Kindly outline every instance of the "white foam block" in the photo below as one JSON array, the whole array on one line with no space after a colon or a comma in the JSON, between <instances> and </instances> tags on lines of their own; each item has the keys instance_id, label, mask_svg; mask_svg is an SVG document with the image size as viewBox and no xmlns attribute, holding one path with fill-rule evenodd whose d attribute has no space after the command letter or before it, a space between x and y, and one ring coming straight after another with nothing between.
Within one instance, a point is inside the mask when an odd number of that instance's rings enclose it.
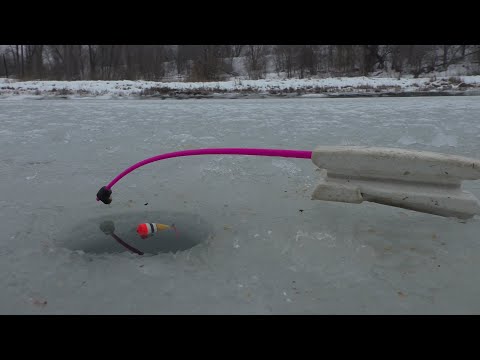
<instances>
[{"instance_id":1,"label":"white foam block","mask_svg":"<svg viewBox=\"0 0 480 360\"><path fill-rule=\"evenodd\" d=\"M315 165L326 170L324 177L313 193L312 199L353 203L359 203L367 201L449 217L468 218L480 213L480 203L474 195L461 189L462 180L475 180L480 179L480 160L459 156L420 151L391 148L352 146L319 146L312 152L312 160Z\"/></svg>"}]
</instances>

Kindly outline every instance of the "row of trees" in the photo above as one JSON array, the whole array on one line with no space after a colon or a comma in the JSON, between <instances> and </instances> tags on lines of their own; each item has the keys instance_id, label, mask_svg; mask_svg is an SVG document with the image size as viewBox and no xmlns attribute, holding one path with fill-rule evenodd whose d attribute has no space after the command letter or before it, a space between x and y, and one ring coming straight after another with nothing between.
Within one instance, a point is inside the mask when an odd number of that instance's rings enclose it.
<instances>
[{"instance_id":1,"label":"row of trees","mask_svg":"<svg viewBox=\"0 0 480 360\"><path fill-rule=\"evenodd\" d=\"M128 79L161 80L170 79L174 76L190 81L210 81L221 80L228 77L244 75L251 79L265 78L267 71L274 71L287 77L334 76L347 76L368 75L378 71L387 71L402 74L408 73L418 76L434 71L446 70L450 65L465 61L480 63L480 45L8 45L1 54L0 76L13 77L21 79L84 80L107 80Z\"/></svg>"}]
</instances>

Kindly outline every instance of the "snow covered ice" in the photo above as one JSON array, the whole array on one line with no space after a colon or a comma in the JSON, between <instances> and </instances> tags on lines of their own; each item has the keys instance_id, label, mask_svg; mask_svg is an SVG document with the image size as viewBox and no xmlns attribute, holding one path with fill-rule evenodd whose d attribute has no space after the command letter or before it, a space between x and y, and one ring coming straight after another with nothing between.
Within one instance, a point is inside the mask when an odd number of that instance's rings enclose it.
<instances>
[{"instance_id":1,"label":"snow covered ice","mask_svg":"<svg viewBox=\"0 0 480 360\"><path fill-rule=\"evenodd\" d=\"M190 314L230 313L249 314L442 313L479 313L480 295L476 269L480 255L478 217L466 222L375 204L345 204L309 200L320 174L310 160L219 155L178 158L150 164L131 173L113 187L113 203L108 206L94 200L96 192L124 169L142 159L166 152L203 147L257 147L311 150L318 145L361 145L399 147L480 158L480 103L477 97L448 97L327 99L162 100L120 101L96 99L72 100L0 100L0 257L1 285L0 313L7 314ZM129 230L140 222L177 222L178 230L187 233L192 245L179 252L162 251L151 244L144 245L142 257L121 247L98 228L103 221L113 221L120 237L129 242ZM480 197L479 182L465 182L465 189ZM144 241L162 241L160 236Z\"/></svg>"}]
</instances>

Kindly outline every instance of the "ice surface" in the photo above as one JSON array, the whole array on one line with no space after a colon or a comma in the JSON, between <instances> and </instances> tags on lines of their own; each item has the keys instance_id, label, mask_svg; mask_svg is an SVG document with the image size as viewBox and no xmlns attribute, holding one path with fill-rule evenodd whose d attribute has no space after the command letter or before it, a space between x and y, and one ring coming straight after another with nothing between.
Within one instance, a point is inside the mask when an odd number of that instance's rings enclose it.
<instances>
[{"instance_id":1,"label":"ice surface","mask_svg":"<svg viewBox=\"0 0 480 360\"><path fill-rule=\"evenodd\" d=\"M453 147L457 146L457 136L453 135L446 135L442 133L441 133L436 134L436 135L432 141L432 146L436 147L449 146Z\"/></svg>"},{"instance_id":2,"label":"ice surface","mask_svg":"<svg viewBox=\"0 0 480 360\"><path fill-rule=\"evenodd\" d=\"M231 156L202 156L167 160L147 165L126 176L113 189L113 203L108 206L94 200L96 192L122 170L140 160L163 152L200 147L262 147L312 150L315 146L344 144L400 147L480 158L479 97L424 97L418 98L210 100L119 101L105 100L1 100L0 105L0 263L1 279L0 314L227 313L253 314L384 313L480 313L480 298L477 269L480 258L479 223L478 218L465 222L376 204L353 205L309 200L320 174L309 160ZM121 236L129 237L139 221L164 223L176 220L195 245L183 251L140 256L123 249L98 228L103 221L113 221ZM479 182L467 182L465 188L480 197ZM105 253L97 251L105 244ZM146 240L162 241L160 237Z\"/></svg>"}]
</instances>

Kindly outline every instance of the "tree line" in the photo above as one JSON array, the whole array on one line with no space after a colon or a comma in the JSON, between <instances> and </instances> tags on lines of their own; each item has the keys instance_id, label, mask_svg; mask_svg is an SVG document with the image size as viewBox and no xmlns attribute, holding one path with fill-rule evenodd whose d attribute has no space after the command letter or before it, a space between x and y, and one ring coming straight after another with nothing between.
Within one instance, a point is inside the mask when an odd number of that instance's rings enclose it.
<instances>
[{"instance_id":1,"label":"tree line","mask_svg":"<svg viewBox=\"0 0 480 360\"><path fill-rule=\"evenodd\" d=\"M480 62L480 45L7 45L1 52L0 77L12 77L23 80L138 80L169 81L177 79L187 81L217 81L239 76L244 76L250 79L260 79L265 77L268 72L275 72L282 77L291 78L301 78L323 76L367 76L382 72L394 73L398 76L410 74L416 77L435 71L446 71L451 65L466 62L478 66Z\"/></svg>"}]
</instances>

